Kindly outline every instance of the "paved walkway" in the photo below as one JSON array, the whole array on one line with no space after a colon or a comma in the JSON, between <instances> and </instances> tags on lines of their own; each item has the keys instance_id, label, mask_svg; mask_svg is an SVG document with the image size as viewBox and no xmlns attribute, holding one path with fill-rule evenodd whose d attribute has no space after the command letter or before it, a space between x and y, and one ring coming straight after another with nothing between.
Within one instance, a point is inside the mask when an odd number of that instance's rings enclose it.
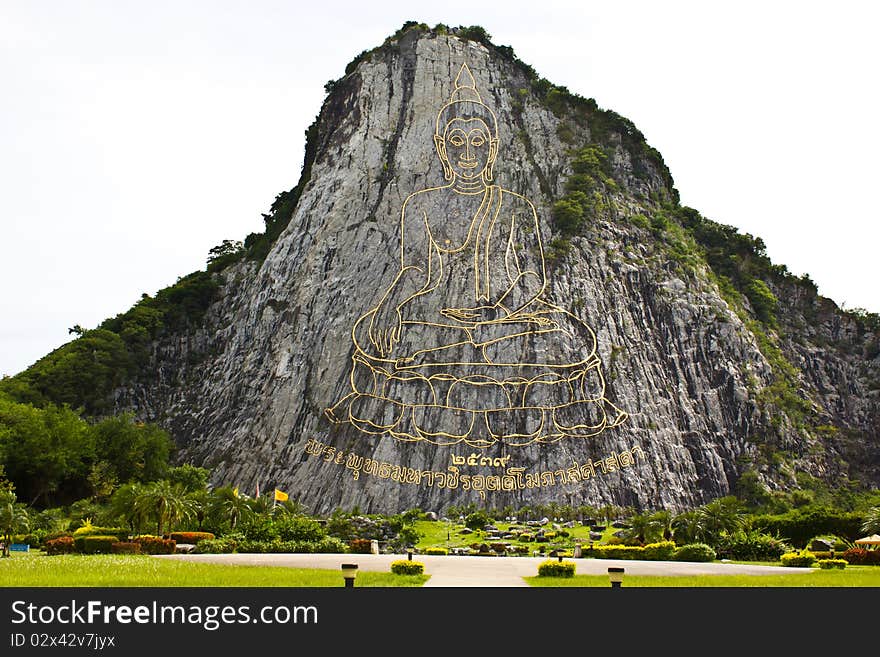
<instances>
[{"instance_id":1,"label":"paved walkway","mask_svg":"<svg viewBox=\"0 0 880 657\"><path fill-rule=\"evenodd\" d=\"M523 577L536 575L538 566L547 557L489 557L442 555L414 555L414 559L425 565L425 572L431 576L424 587L528 587ZM669 576L742 574L755 576L810 571L812 569L777 566L749 565L726 563L705 563L592 559L565 559L576 562L576 574L607 575L608 567L624 567L627 575L664 575ZM202 555L161 555L156 558L243 565L261 565L303 568L340 569L342 563L356 563L360 570L389 572L391 561L407 558L398 554L371 555L367 554L208 554Z\"/></svg>"}]
</instances>

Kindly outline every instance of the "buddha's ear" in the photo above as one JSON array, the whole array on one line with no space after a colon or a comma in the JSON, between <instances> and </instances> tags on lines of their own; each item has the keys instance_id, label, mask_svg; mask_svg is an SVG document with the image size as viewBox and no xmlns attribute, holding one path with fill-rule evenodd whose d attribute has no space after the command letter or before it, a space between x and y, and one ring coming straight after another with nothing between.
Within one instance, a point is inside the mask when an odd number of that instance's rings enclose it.
<instances>
[{"instance_id":1,"label":"buddha's ear","mask_svg":"<svg viewBox=\"0 0 880 657\"><path fill-rule=\"evenodd\" d=\"M486 168L484 172L484 177L487 182L493 181L493 168L497 157L498 151L499 141L496 137L489 140L489 154Z\"/></svg>"},{"instance_id":2,"label":"buddha's ear","mask_svg":"<svg viewBox=\"0 0 880 657\"><path fill-rule=\"evenodd\" d=\"M453 177L453 171L448 159L444 136L434 134L434 140L435 146L440 160L443 167L444 176L445 180L450 181Z\"/></svg>"}]
</instances>

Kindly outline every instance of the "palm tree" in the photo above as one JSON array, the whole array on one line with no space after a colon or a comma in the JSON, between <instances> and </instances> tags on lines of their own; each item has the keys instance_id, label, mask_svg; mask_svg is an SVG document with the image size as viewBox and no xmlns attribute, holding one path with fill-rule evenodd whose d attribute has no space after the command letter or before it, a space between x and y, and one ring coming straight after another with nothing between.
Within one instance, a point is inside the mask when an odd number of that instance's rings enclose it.
<instances>
[{"instance_id":1,"label":"palm tree","mask_svg":"<svg viewBox=\"0 0 880 657\"><path fill-rule=\"evenodd\" d=\"M144 487L136 503L137 508L147 516L153 518L157 524L157 535L161 536L163 527L171 528L174 524L190 517L194 510L194 503L187 495L183 487L179 485L174 485L165 479L148 484Z\"/></svg>"},{"instance_id":2,"label":"palm tree","mask_svg":"<svg viewBox=\"0 0 880 657\"><path fill-rule=\"evenodd\" d=\"M651 543L659 539L662 533L662 528L652 514L635 514L629 519L630 529L627 530L626 536L642 544Z\"/></svg>"},{"instance_id":3,"label":"palm tree","mask_svg":"<svg viewBox=\"0 0 880 657\"><path fill-rule=\"evenodd\" d=\"M651 516L652 520L657 526L663 539L669 541L672 537L672 531L673 515L667 510L661 510L654 512Z\"/></svg>"},{"instance_id":4,"label":"palm tree","mask_svg":"<svg viewBox=\"0 0 880 657\"><path fill-rule=\"evenodd\" d=\"M698 541L700 532L698 514L696 510L690 510L677 515L671 520L672 535L677 544L681 545L691 543Z\"/></svg>"},{"instance_id":5,"label":"palm tree","mask_svg":"<svg viewBox=\"0 0 880 657\"><path fill-rule=\"evenodd\" d=\"M745 514L742 502L733 496L729 496L717 499L699 508L697 514L699 540L716 546L719 538L725 534L732 534L742 527Z\"/></svg>"},{"instance_id":6,"label":"palm tree","mask_svg":"<svg viewBox=\"0 0 880 657\"><path fill-rule=\"evenodd\" d=\"M864 533L871 534L880 533L880 506L876 506L868 510L864 521L861 528Z\"/></svg>"},{"instance_id":7,"label":"palm tree","mask_svg":"<svg viewBox=\"0 0 880 657\"><path fill-rule=\"evenodd\" d=\"M138 500L142 496L144 488L142 484L134 482L122 486L113 493L111 500L111 511L116 517L121 518L127 523L133 534L139 533L147 515L141 505L138 504Z\"/></svg>"},{"instance_id":8,"label":"palm tree","mask_svg":"<svg viewBox=\"0 0 880 657\"><path fill-rule=\"evenodd\" d=\"M238 494L236 490L230 486L215 488L211 493L211 498L210 505L212 510L225 519L229 520L231 528L233 531L239 521L249 516L253 513L251 506L248 499Z\"/></svg>"},{"instance_id":9,"label":"palm tree","mask_svg":"<svg viewBox=\"0 0 880 657\"><path fill-rule=\"evenodd\" d=\"M209 512L209 492L205 489L194 490L187 491L187 496L193 505L192 514L193 519L197 521L198 525L197 530L202 531Z\"/></svg>"},{"instance_id":10,"label":"palm tree","mask_svg":"<svg viewBox=\"0 0 880 657\"><path fill-rule=\"evenodd\" d=\"M2 557L6 558L10 556L10 546L14 534L27 531L29 524L29 517L26 508L19 504L16 504L16 495L11 491L0 491L0 534L3 538L3 542Z\"/></svg>"}]
</instances>

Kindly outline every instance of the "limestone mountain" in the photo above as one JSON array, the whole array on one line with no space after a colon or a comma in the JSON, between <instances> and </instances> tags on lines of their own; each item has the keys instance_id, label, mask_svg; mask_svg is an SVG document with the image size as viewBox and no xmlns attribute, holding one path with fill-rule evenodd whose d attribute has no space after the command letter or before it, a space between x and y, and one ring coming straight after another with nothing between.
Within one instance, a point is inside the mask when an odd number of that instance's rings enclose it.
<instances>
[{"instance_id":1,"label":"limestone mountain","mask_svg":"<svg viewBox=\"0 0 880 657\"><path fill-rule=\"evenodd\" d=\"M84 406L93 414L130 411L169 430L179 446L179 460L212 468L214 484L230 483L245 491L278 487L316 513L356 506L366 512L443 508L469 502L499 507L551 501L680 511L733 492L746 496L813 485L867 487L880 485L880 324L875 314L842 311L810 282L769 261L762 242L681 206L669 171L632 122L540 77L507 47L493 45L484 30L408 24L382 45L355 58L342 77L328 84L325 102L307 134L306 159L298 186L276 198L263 233L217 250L210 265L48 356L5 386ZM73 384L57 394L64 353L89 359L88 339L110 354L84 400Z\"/></svg>"}]
</instances>

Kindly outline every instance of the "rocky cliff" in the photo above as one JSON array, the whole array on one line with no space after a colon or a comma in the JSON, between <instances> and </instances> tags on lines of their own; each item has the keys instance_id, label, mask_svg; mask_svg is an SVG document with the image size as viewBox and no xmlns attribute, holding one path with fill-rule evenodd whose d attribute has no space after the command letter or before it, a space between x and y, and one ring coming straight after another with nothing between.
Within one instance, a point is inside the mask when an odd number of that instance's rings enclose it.
<instances>
[{"instance_id":1,"label":"rocky cliff","mask_svg":"<svg viewBox=\"0 0 880 657\"><path fill-rule=\"evenodd\" d=\"M411 26L355 60L343 78L333 82L310 136L303 179L265 259L240 258L213 275L221 287L199 324L155 340L138 375L114 392L114 405L169 429L181 447L180 460L212 468L214 483L233 483L245 490L281 488L316 512L358 505L364 512L444 508L451 504L520 505L535 501L683 510L740 489L745 481L766 489L798 487L807 477L833 484L880 484L877 327L816 295L809 283L768 264L760 242L682 209L663 161L630 122L537 76L509 50L468 33ZM492 172L472 189L449 190L466 179L468 167L488 164ZM490 307L485 324L441 310ZM409 299L398 320L385 298L399 293ZM470 265L455 264L460 244L475 249ZM422 276L407 293L402 269ZM464 136L460 145L449 130L457 125ZM442 162L437 137L449 152Z\"/></svg>"}]
</instances>

